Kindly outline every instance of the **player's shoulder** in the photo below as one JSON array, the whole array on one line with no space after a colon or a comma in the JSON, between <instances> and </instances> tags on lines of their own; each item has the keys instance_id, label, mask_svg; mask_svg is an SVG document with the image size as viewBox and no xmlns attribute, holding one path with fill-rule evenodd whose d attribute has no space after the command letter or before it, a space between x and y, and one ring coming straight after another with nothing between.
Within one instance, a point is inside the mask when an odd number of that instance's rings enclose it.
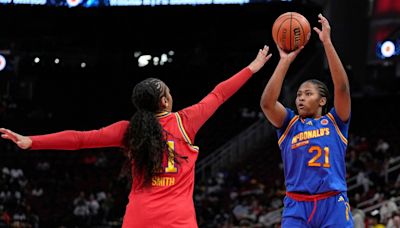
<instances>
[{"instance_id":1,"label":"player's shoulder","mask_svg":"<svg viewBox=\"0 0 400 228\"><path fill-rule=\"evenodd\" d=\"M286 107L285 110L286 108L286 117L285 117L283 126L286 126L298 119L299 119L299 116L294 112L295 111L291 109Z\"/></svg>"}]
</instances>

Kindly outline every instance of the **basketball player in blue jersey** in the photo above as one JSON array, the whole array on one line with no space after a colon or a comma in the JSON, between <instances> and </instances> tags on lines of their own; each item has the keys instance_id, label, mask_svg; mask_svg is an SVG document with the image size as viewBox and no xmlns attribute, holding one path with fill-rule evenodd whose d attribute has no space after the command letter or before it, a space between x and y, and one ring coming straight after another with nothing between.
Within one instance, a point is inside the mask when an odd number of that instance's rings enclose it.
<instances>
[{"instance_id":1,"label":"basketball player in blue jersey","mask_svg":"<svg viewBox=\"0 0 400 228\"><path fill-rule=\"evenodd\" d=\"M347 195L345 159L347 140L351 109L351 103L348 77L332 43L330 34L331 30L328 20L320 14L318 22L322 25L321 29L313 28L323 45L334 85L334 107L328 111L327 106L329 92L325 84L315 79L304 81L297 91L296 104L298 115L292 110L283 106L278 100L284 79L289 67L303 47L295 51L287 53L278 48L280 55L280 60L274 72L266 86L262 95L260 105L265 115L271 124L277 128L278 141L284 166L286 193L282 218L282 228L298 227L327 228L338 228L353 227L353 221Z\"/></svg>"}]
</instances>

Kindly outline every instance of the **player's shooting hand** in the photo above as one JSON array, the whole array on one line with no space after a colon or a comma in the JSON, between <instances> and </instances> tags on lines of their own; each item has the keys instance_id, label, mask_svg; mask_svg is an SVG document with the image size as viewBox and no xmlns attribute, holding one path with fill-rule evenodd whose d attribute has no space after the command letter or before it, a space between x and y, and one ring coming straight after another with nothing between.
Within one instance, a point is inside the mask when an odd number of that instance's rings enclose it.
<instances>
[{"instance_id":1,"label":"player's shooting hand","mask_svg":"<svg viewBox=\"0 0 400 228\"><path fill-rule=\"evenodd\" d=\"M272 54L268 54L269 50L269 46L265 45L264 45L263 49L260 49L256 57L248 66L250 70L254 73L258 72L270 58L271 58Z\"/></svg>"},{"instance_id":2,"label":"player's shooting hand","mask_svg":"<svg viewBox=\"0 0 400 228\"><path fill-rule=\"evenodd\" d=\"M329 23L327 19L321 14L318 15L319 19L318 21L322 26L322 28L320 29L316 27L313 28L314 31L318 34L319 38L320 39L322 43L329 42L331 41L331 28Z\"/></svg>"},{"instance_id":3,"label":"player's shooting hand","mask_svg":"<svg viewBox=\"0 0 400 228\"><path fill-rule=\"evenodd\" d=\"M289 61L287 62L292 63L297 56L304 47L305 46L302 46L299 48L295 50L290 52L286 52L279 47L279 45L276 45L280 55L280 59L282 60Z\"/></svg>"},{"instance_id":4,"label":"player's shooting hand","mask_svg":"<svg viewBox=\"0 0 400 228\"><path fill-rule=\"evenodd\" d=\"M24 136L21 135L11 131L11 130L3 128L0 128L1 137L5 139L7 139L13 141L18 147L22 149L26 149L30 148L32 144L32 140L28 137Z\"/></svg>"}]
</instances>

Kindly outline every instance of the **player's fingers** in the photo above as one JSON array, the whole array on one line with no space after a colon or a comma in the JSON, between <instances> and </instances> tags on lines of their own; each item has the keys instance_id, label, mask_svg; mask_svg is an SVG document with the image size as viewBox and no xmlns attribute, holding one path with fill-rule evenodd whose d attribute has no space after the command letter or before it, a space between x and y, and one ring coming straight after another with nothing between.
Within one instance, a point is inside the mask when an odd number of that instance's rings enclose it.
<instances>
[{"instance_id":1,"label":"player's fingers","mask_svg":"<svg viewBox=\"0 0 400 228\"><path fill-rule=\"evenodd\" d=\"M315 27L312 29L319 34L320 32L321 34L321 30L319 28Z\"/></svg>"},{"instance_id":2,"label":"player's fingers","mask_svg":"<svg viewBox=\"0 0 400 228\"><path fill-rule=\"evenodd\" d=\"M10 135L14 133L13 132L7 129L3 128L2 129L1 127L0 132L6 135Z\"/></svg>"},{"instance_id":3,"label":"player's fingers","mask_svg":"<svg viewBox=\"0 0 400 228\"><path fill-rule=\"evenodd\" d=\"M269 50L264 48L262 51L263 55L266 56L268 52L268 51Z\"/></svg>"},{"instance_id":4,"label":"player's fingers","mask_svg":"<svg viewBox=\"0 0 400 228\"><path fill-rule=\"evenodd\" d=\"M263 55L264 59L268 53L268 51L264 49L261 51L261 54Z\"/></svg>"},{"instance_id":5,"label":"player's fingers","mask_svg":"<svg viewBox=\"0 0 400 228\"><path fill-rule=\"evenodd\" d=\"M12 131L8 129L6 129L5 133L7 134L15 137L16 135L17 134Z\"/></svg>"},{"instance_id":6,"label":"player's fingers","mask_svg":"<svg viewBox=\"0 0 400 228\"><path fill-rule=\"evenodd\" d=\"M265 51L261 49L260 48L258 55L260 57L265 57L266 55Z\"/></svg>"},{"instance_id":7,"label":"player's fingers","mask_svg":"<svg viewBox=\"0 0 400 228\"><path fill-rule=\"evenodd\" d=\"M6 129L5 130L4 134L8 136L8 138L14 141L18 140L17 139L17 134L10 130Z\"/></svg>"},{"instance_id":8,"label":"player's fingers","mask_svg":"<svg viewBox=\"0 0 400 228\"><path fill-rule=\"evenodd\" d=\"M329 24L328 20L324 17L321 16L319 20L317 21L323 25L325 25Z\"/></svg>"},{"instance_id":9,"label":"player's fingers","mask_svg":"<svg viewBox=\"0 0 400 228\"><path fill-rule=\"evenodd\" d=\"M0 132L2 133L6 133L8 129L2 128L0 128Z\"/></svg>"},{"instance_id":10,"label":"player's fingers","mask_svg":"<svg viewBox=\"0 0 400 228\"><path fill-rule=\"evenodd\" d=\"M270 54L266 56L266 61L267 61L272 57L272 53L270 53Z\"/></svg>"},{"instance_id":11,"label":"player's fingers","mask_svg":"<svg viewBox=\"0 0 400 228\"><path fill-rule=\"evenodd\" d=\"M15 136L8 134L2 134L1 137L5 139L11 140L15 142L17 141L17 138Z\"/></svg>"}]
</instances>

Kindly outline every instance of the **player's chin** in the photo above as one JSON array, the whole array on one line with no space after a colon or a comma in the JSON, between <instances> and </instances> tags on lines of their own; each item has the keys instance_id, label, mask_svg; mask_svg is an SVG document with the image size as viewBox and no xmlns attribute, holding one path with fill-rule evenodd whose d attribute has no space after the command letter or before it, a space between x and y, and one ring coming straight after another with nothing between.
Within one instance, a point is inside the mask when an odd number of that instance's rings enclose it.
<instances>
[{"instance_id":1,"label":"player's chin","mask_svg":"<svg viewBox=\"0 0 400 228\"><path fill-rule=\"evenodd\" d=\"M303 109L298 109L298 113L301 118L307 118L309 115L310 114Z\"/></svg>"}]
</instances>

